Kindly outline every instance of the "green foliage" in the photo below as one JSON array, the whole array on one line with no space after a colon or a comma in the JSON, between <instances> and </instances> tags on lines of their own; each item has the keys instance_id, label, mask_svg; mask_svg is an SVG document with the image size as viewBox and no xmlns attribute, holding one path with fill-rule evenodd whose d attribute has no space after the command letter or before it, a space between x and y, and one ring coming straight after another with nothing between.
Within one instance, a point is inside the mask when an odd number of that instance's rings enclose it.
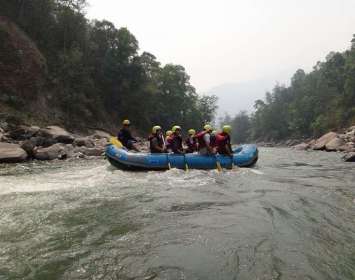
<instances>
[{"instance_id":1,"label":"green foliage","mask_svg":"<svg viewBox=\"0 0 355 280\"><path fill-rule=\"evenodd\" d=\"M110 22L105 20L89 22L85 17L84 11L87 4L87 0L0 0L0 11L18 25L36 44L46 59L48 71L46 88L48 101L53 108L63 112L65 123L70 124L83 122L91 126L106 118L111 123L119 124L121 119L130 118L138 129L146 130L155 124L159 124L166 128L174 124L179 124L186 128L195 127L201 127L202 123L212 121L215 113L217 100L215 96L199 96L190 82L190 78L182 66L170 64L162 66L151 53L144 52L139 56L139 47L137 39L125 28L118 29Z\"/></svg>"},{"instance_id":2,"label":"green foliage","mask_svg":"<svg viewBox=\"0 0 355 280\"><path fill-rule=\"evenodd\" d=\"M328 55L325 62L318 62L313 71L307 74L302 70L298 70L291 79L291 85L287 87L277 85L271 93L267 93L265 97L265 101L259 100L255 102L255 113L251 116L252 122L252 136L254 139L271 140L278 140L293 137L303 137L318 136L330 130L336 130L354 124L355 118L355 50L354 46L355 38L352 41L352 48L343 53L337 53L333 52Z\"/></svg>"}]
</instances>

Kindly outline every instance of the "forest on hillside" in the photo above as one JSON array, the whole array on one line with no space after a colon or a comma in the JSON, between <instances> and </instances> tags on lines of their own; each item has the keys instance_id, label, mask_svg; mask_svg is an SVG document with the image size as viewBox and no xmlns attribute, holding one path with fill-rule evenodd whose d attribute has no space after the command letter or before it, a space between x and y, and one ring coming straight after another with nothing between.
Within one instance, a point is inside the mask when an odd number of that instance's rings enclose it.
<instances>
[{"instance_id":1,"label":"forest on hillside","mask_svg":"<svg viewBox=\"0 0 355 280\"><path fill-rule=\"evenodd\" d=\"M201 96L197 94L195 88L190 84L189 77L183 66L171 64L161 65L153 54L146 52L140 52L137 38L126 28L117 28L109 21L88 20L85 16L86 0L0 0L0 48L1 54L0 73L2 77L0 84L0 105L1 111L13 112L24 120L44 118L46 122L57 122L73 128L94 127L116 127L122 119L129 118L138 130L146 130L157 123L167 129L173 124L179 124L185 128L200 127L203 123L212 121L215 113L217 100L216 96ZM24 33L34 45L24 54L14 33L16 29L18 34ZM26 54L36 55L34 70L29 69L27 60L32 59ZM17 25L10 30L8 20ZM24 72L23 83L18 72ZM35 49L40 50L37 55Z\"/></svg>"},{"instance_id":2,"label":"forest on hillside","mask_svg":"<svg viewBox=\"0 0 355 280\"><path fill-rule=\"evenodd\" d=\"M331 130L338 130L355 124L355 34L351 42L351 47L344 52L333 52L329 53L324 62L317 62L310 74L301 69L297 70L291 79L290 86L286 86L277 84L271 92L267 92L264 100L257 100L254 106L255 112L249 116L246 112L240 112L235 117L227 116L221 122L228 122L232 123L234 140L239 143L253 140L268 141L276 141L294 138L316 137Z\"/></svg>"}]
</instances>

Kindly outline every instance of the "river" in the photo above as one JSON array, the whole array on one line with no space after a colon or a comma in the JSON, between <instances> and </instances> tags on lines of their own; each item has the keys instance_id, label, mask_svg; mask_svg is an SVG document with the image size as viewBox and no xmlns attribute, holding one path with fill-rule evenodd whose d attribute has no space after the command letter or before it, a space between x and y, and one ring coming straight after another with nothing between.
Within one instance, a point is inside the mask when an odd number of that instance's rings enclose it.
<instances>
[{"instance_id":1,"label":"river","mask_svg":"<svg viewBox=\"0 0 355 280\"><path fill-rule=\"evenodd\" d=\"M252 169L243 168L219 173L215 171L188 171L172 170L164 172L131 173L113 169L104 159L30 163L15 165L0 166L0 279L137 279L141 280L172 279L212 280L221 279L348 279L355 280L355 164L342 162L340 153L304 152L283 148L261 148L259 163Z\"/></svg>"}]
</instances>

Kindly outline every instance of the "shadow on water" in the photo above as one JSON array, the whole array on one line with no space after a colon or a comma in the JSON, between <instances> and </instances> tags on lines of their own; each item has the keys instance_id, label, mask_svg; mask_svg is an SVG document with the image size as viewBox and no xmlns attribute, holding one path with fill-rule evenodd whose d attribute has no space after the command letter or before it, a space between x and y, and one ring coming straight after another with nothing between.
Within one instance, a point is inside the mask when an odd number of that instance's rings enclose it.
<instances>
[{"instance_id":1,"label":"shadow on water","mask_svg":"<svg viewBox=\"0 0 355 280\"><path fill-rule=\"evenodd\" d=\"M171 170L164 172L123 172L112 168L103 160L44 163L0 166L0 279L212 279L355 279L355 211L354 166L341 162L337 154L299 152L286 149L260 149L260 162L252 169L238 169L221 173L214 171L191 171Z\"/></svg>"}]
</instances>

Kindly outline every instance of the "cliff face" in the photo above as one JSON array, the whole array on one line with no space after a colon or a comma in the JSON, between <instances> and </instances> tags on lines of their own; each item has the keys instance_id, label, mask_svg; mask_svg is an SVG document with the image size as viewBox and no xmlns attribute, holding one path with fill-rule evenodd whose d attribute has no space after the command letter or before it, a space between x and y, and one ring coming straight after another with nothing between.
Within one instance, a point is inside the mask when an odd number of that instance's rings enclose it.
<instances>
[{"instance_id":1,"label":"cliff face","mask_svg":"<svg viewBox=\"0 0 355 280\"><path fill-rule=\"evenodd\" d=\"M27 37L17 26L5 17L0 17L0 102L4 105L9 105L16 108L24 106L29 102L32 103L37 101L39 97L40 91L45 82L46 70L46 63L45 59L32 40Z\"/></svg>"}]
</instances>

